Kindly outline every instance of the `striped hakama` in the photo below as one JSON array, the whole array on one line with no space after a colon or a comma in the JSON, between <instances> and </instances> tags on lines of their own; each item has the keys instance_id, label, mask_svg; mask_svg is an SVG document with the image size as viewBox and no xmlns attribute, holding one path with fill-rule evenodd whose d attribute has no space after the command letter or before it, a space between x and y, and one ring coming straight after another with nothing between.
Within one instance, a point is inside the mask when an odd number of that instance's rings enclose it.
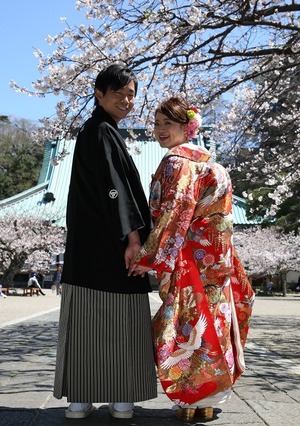
<instances>
[{"instance_id":1,"label":"striped hakama","mask_svg":"<svg viewBox=\"0 0 300 426\"><path fill-rule=\"evenodd\" d=\"M133 402L149 400L157 397L157 380L153 349L150 308L148 294L120 294L104 292L81 287L63 284L57 350L56 366L53 396L59 399L65 396L69 402L95 403L100 402Z\"/></svg>"}]
</instances>

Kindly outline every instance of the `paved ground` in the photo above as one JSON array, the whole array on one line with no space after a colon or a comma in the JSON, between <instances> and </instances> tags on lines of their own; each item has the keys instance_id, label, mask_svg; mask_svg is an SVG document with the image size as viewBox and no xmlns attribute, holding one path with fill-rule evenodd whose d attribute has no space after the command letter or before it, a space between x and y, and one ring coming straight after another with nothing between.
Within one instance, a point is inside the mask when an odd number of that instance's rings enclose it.
<instances>
[{"instance_id":1,"label":"paved ground","mask_svg":"<svg viewBox=\"0 0 300 426\"><path fill-rule=\"evenodd\" d=\"M38 296L22 296L23 293L21 289L17 289L18 295L16 296L10 295L5 299L0 296L0 327L11 325L40 315L44 312L55 311L59 310L60 304L60 295L58 298L51 290L43 289L47 296L40 295Z\"/></svg>"},{"instance_id":2,"label":"paved ground","mask_svg":"<svg viewBox=\"0 0 300 426\"><path fill-rule=\"evenodd\" d=\"M80 420L64 419L64 411L68 405L66 399L56 400L52 394L60 298L47 289L46 296L9 296L5 299L0 298L0 426L18 426L95 425L168 426L188 424L176 418L171 409L172 405L161 389L158 382L158 398L137 404L134 418L129 420L120 420L111 418L106 404L95 404L99 409L86 419ZM216 408L216 418L207 424L214 425L259 426L263 425L282 426L299 426L300 402L300 295L291 297L257 297L245 354L247 367L246 371L234 388L234 394L229 402ZM153 314L157 309L160 303L157 291L149 295ZM205 424L200 422L192 422L193 426Z\"/></svg>"}]
</instances>

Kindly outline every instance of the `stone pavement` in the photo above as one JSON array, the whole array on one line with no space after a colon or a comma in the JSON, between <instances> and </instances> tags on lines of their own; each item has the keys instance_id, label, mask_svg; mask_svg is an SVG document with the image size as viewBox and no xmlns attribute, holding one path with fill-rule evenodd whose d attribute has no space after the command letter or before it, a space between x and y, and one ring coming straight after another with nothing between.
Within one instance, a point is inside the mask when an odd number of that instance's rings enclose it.
<instances>
[{"instance_id":1,"label":"stone pavement","mask_svg":"<svg viewBox=\"0 0 300 426\"><path fill-rule=\"evenodd\" d=\"M5 299L0 298L0 426L50 426L63 425L86 426L107 425L142 426L213 425L259 426L263 425L282 426L290 426L299 425L300 403L300 322L300 297L257 297L245 354L247 370L234 386L234 393L230 401L217 407L215 419L208 423L196 421L189 423L177 419L171 410L172 404L164 394L158 382L158 397L152 400L136 404L134 418L126 420L113 419L110 415L106 403L95 404L98 409L86 419L65 419L64 412L68 405L66 399L56 400L52 394L55 363L56 344L60 299L50 290L46 290L47 296L9 296ZM158 293L155 291L149 295L152 312L156 311L160 304Z\"/></svg>"}]
</instances>

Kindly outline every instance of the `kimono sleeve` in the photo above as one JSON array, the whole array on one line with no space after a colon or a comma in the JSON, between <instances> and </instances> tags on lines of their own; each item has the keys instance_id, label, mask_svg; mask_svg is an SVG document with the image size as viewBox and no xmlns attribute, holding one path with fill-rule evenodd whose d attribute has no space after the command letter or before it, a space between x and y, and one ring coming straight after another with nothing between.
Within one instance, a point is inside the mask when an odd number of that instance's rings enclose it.
<instances>
[{"instance_id":1,"label":"kimono sleeve","mask_svg":"<svg viewBox=\"0 0 300 426\"><path fill-rule=\"evenodd\" d=\"M139 174L134 164L127 151L125 143L114 129L107 125L101 127L101 139L104 152L103 153L105 159L104 166L105 185L107 193L108 206L114 229L120 239L123 239L132 231L145 227L145 222L142 211L143 207L147 203L140 180Z\"/></svg>"},{"instance_id":2,"label":"kimono sleeve","mask_svg":"<svg viewBox=\"0 0 300 426\"><path fill-rule=\"evenodd\" d=\"M177 258L184 242L185 236L193 216L196 203L195 192L195 178L196 176L187 159L179 157L167 157L161 164L156 174L156 178L152 184L151 192L156 204L155 214L156 216L154 226L147 240L135 260L135 263L152 268L159 272L171 272L174 270Z\"/></svg>"}]
</instances>

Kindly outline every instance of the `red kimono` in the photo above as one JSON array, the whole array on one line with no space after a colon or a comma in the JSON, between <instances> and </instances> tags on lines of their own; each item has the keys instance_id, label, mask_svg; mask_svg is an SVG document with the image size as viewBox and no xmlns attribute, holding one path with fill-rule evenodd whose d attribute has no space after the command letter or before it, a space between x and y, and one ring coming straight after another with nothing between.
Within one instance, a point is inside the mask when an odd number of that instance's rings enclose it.
<instances>
[{"instance_id":1,"label":"red kimono","mask_svg":"<svg viewBox=\"0 0 300 426\"><path fill-rule=\"evenodd\" d=\"M233 245L232 196L232 187L228 173L220 164L208 162L210 155L206 149L190 144L183 144L169 150L159 165L151 183L150 198L150 206L154 227L136 259L136 263L157 270L160 296L163 302L153 319L154 344L159 377L163 388L168 397L178 405L192 404L203 399L223 392L229 389L244 370L243 348L246 341L254 297L254 292L247 278Z\"/></svg>"}]
</instances>

